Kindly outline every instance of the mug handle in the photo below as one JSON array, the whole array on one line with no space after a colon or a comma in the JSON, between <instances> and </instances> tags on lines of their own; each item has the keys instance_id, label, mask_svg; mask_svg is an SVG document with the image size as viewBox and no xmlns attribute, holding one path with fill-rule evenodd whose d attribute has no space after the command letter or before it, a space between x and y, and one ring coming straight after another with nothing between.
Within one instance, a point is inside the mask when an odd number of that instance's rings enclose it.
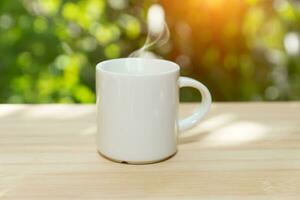
<instances>
[{"instance_id":1,"label":"mug handle","mask_svg":"<svg viewBox=\"0 0 300 200\"><path fill-rule=\"evenodd\" d=\"M196 111L190 116L186 118L179 120L179 133L180 133L193 127L200 121L209 110L209 109L211 105L211 95L209 91L206 86L205 86L201 83L200 82L190 78L186 77L180 77L179 80L179 87L191 87L195 88L201 93L202 99L200 105Z\"/></svg>"}]
</instances>

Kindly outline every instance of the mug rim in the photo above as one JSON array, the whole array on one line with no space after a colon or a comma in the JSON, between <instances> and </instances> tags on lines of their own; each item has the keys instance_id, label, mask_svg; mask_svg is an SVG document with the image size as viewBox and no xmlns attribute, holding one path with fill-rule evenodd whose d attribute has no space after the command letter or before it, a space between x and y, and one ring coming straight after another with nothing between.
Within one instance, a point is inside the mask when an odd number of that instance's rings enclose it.
<instances>
[{"instance_id":1,"label":"mug rim","mask_svg":"<svg viewBox=\"0 0 300 200\"><path fill-rule=\"evenodd\" d=\"M179 72L180 68L180 66L176 63L168 60L155 58L133 58L130 57L126 58L120 58L105 60L98 63L97 63L96 67L96 71L100 71L100 72L109 74L113 75L128 76L138 77L143 76L156 76L170 74L174 73ZM171 66L172 69L153 73L144 73L140 74L136 73L124 73L115 71L107 70L109 69L104 69L104 65L115 62L125 61L127 60L139 60L145 62L149 61L152 62L157 62L166 64L170 66Z\"/></svg>"}]
</instances>

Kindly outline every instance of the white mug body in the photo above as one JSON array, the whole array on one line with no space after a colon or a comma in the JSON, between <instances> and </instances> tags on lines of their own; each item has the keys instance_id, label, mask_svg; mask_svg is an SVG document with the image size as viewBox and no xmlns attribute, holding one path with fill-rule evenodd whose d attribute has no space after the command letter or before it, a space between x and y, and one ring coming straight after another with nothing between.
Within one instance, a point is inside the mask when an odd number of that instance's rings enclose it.
<instances>
[{"instance_id":1,"label":"white mug body","mask_svg":"<svg viewBox=\"0 0 300 200\"><path fill-rule=\"evenodd\" d=\"M97 127L96 142L99 153L106 157L115 161L130 163L148 163L155 162L166 159L176 153L177 147L178 125L177 116L179 101L179 87L178 83L179 75L179 66L172 62L156 59L127 58L104 61L98 64L96 68L97 111Z\"/></svg>"}]
</instances>

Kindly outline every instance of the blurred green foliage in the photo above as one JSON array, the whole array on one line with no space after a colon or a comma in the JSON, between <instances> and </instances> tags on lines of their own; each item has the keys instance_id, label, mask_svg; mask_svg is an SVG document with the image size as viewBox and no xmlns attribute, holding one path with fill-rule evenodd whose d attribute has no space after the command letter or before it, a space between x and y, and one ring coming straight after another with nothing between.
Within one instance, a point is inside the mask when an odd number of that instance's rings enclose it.
<instances>
[{"instance_id":1,"label":"blurred green foliage","mask_svg":"<svg viewBox=\"0 0 300 200\"><path fill-rule=\"evenodd\" d=\"M69 0L0 0L0 103L89 103L95 101L95 64L103 60L120 57L126 57L132 52L142 46L147 35L146 20L147 10L151 4L156 2L148 0ZM233 0L188 0L184 1L176 0L161 0L171 32L171 40L162 47L151 49L157 54L163 57L177 62L182 66L182 75L189 76L200 80L209 87L212 92L214 100L228 101L253 100L300 100L300 59L299 55L300 6L298 2L282 0L249 0L245 1ZM184 101L198 100L198 94L192 90L183 90L180 97Z\"/></svg>"}]
</instances>

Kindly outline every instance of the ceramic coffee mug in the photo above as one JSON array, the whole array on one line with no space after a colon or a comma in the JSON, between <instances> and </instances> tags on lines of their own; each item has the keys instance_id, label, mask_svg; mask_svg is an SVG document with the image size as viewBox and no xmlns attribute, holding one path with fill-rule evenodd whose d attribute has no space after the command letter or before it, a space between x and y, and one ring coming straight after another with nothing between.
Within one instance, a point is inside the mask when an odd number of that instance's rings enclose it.
<instances>
[{"instance_id":1,"label":"ceramic coffee mug","mask_svg":"<svg viewBox=\"0 0 300 200\"><path fill-rule=\"evenodd\" d=\"M197 124L209 110L211 103L211 96L207 88L199 82L193 79L185 77L179 77L179 66L175 63L169 61L158 59L128 58L123 58L105 61L96 65L97 112L97 124L98 128L96 136L96 142L98 151L101 155L114 161L126 163L141 164L157 162L168 158L175 154L177 150L177 136L181 133ZM202 96L202 101L197 111L188 118L179 120L178 118L179 96L179 87L192 87L198 89Z\"/></svg>"}]
</instances>

